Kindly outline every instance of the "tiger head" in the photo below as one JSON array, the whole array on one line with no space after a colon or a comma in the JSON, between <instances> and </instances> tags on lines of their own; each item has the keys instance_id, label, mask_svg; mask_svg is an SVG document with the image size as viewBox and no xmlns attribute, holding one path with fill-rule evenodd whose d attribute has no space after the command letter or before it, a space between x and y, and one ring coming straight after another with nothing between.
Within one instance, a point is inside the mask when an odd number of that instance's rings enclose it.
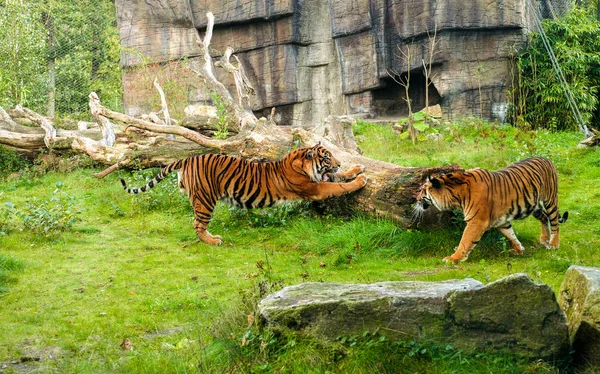
<instances>
[{"instance_id":1,"label":"tiger head","mask_svg":"<svg viewBox=\"0 0 600 374\"><path fill-rule=\"evenodd\" d=\"M417 206L415 209L425 210L431 205L435 206L438 210L442 211L449 210L460 207L461 196L464 196L464 189L468 186L467 182L468 176L463 172L458 171L440 175L428 175L421 185L416 197L417 201Z\"/></svg>"},{"instance_id":2,"label":"tiger head","mask_svg":"<svg viewBox=\"0 0 600 374\"><path fill-rule=\"evenodd\" d=\"M304 172L312 181L317 182L328 181L334 178L332 177L340 167L340 163L332 154L332 153L322 146L321 147L320 143L312 147L304 149L302 160L302 168Z\"/></svg>"}]
</instances>

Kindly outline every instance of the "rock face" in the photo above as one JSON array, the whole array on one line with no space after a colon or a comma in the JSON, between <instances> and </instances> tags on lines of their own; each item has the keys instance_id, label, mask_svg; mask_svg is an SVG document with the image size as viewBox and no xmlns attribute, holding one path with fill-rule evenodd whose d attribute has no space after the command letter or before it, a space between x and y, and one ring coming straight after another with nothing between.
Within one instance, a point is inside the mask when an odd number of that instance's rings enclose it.
<instances>
[{"instance_id":1,"label":"rock face","mask_svg":"<svg viewBox=\"0 0 600 374\"><path fill-rule=\"evenodd\" d=\"M566 320L556 301L554 294L549 286L536 284L525 274L515 274L484 286L478 281L471 279L436 282L386 282L371 284L346 284L308 283L287 287L263 299L259 305L260 317L264 323L274 327L280 326L303 331L312 335L334 339L338 337L377 331L394 339L410 340L417 339L452 344L456 347L469 352L484 350L510 350L523 357L560 359L568 355L569 346Z\"/></svg>"},{"instance_id":2,"label":"rock face","mask_svg":"<svg viewBox=\"0 0 600 374\"><path fill-rule=\"evenodd\" d=\"M566 314L568 320L570 340L575 353L574 357L577 363L591 366L600 371L600 269L591 267L571 266L567 272L559 293L559 303Z\"/></svg>"},{"instance_id":3,"label":"rock face","mask_svg":"<svg viewBox=\"0 0 600 374\"><path fill-rule=\"evenodd\" d=\"M411 68L411 98L415 112L425 106L425 80L422 60L428 61L430 36L437 30L437 45L434 56L429 97L431 105L440 103L446 116L473 115L503 120L506 110L506 93L510 79L510 56L524 45L527 31L532 27L531 9L525 0L455 2L450 0L432 1L394 0L284 0L275 2L262 0L190 0L186 2L169 2L153 0L116 0L121 45L125 102L128 114L147 112L152 104L151 80L145 84L143 63L158 64L157 74L163 82L183 67L166 63L184 59L193 65L198 62L197 34L206 28L206 12L211 11L216 17L211 51L216 58L229 46L234 48L257 92L251 103L253 110L260 112L276 107L280 124L311 125L330 115L390 116L405 114L404 89L390 78L390 74L404 75ZM185 79L175 80L175 84L186 88L185 105L210 101L197 78L184 73ZM544 16L550 8L562 13L564 1L533 1ZM407 61L399 51L411 48L411 62ZM228 85L234 84L229 76L217 76Z\"/></svg>"}]
</instances>

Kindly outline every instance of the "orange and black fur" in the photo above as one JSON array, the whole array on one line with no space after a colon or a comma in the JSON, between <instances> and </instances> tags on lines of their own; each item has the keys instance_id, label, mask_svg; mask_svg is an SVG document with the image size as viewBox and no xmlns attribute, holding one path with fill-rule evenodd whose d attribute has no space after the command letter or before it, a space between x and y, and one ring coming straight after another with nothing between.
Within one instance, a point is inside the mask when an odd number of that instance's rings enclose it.
<instances>
[{"instance_id":1,"label":"orange and black fur","mask_svg":"<svg viewBox=\"0 0 600 374\"><path fill-rule=\"evenodd\" d=\"M496 172L492 172L479 168L426 177L417 196L418 201L415 211L421 211L428 205L434 205L439 211L458 209L463 211L466 224L459 246L453 254L443 260L456 263L465 260L485 232L491 228L496 228L509 240L514 254L523 254L524 248L516 237L511 224L511 220L527 218L531 214L542 223L540 242L548 248L559 248L559 223L565 222L568 216L567 212L561 217L559 213L557 197L558 184L556 168L549 159L534 157L516 163Z\"/></svg>"},{"instance_id":2,"label":"orange and black fur","mask_svg":"<svg viewBox=\"0 0 600 374\"><path fill-rule=\"evenodd\" d=\"M199 239L210 244L219 245L223 243L220 236L214 236L206 230L217 200L221 199L243 208L259 208L271 206L277 203L295 199L320 200L358 190L366 185L367 177L363 174L364 166L356 165L344 173L337 172L340 164L327 149L320 145L293 151L285 156L282 160L274 162L252 162L230 156L209 154L195 156L177 161L165 167L147 184L140 188L127 188L125 181L120 179L126 192L135 194L149 190L162 180L171 172L177 170L179 188L188 195L195 214L194 227ZM354 180L347 182L339 182L350 179Z\"/></svg>"}]
</instances>

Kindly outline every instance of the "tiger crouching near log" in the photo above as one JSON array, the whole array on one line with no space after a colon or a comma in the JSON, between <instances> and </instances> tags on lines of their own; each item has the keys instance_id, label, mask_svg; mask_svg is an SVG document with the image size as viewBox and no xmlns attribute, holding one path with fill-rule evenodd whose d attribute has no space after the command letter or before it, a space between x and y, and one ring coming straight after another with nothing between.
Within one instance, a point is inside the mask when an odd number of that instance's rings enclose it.
<instances>
[{"instance_id":1,"label":"tiger crouching near log","mask_svg":"<svg viewBox=\"0 0 600 374\"><path fill-rule=\"evenodd\" d=\"M568 211L561 217L559 213L557 194L558 190L557 170L549 159L534 157L523 160L496 172L492 172L479 168L452 172L441 175L431 175L426 177L417 196L417 204L415 208L415 216L419 216L428 205L432 205L441 211L457 209L462 210L466 224L459 246L451 256L446 257L443 261L456 263L465 260L486 231L495 227L509 240L514 254L523 254L524 248L516 237L511 224L512 220L525 218L532 215L541 222L540 242L548 248L558 248L560 243L559 234L559 225L568 219Z\"/></svg>"},{"instance_id":2,"label":"tiger crouching near log","mask_svg":"<svg viewBox=\"0 0 600 374\"><path fill-rule=\"evenodd\" d=\"M162 180L170 173L176 170L178 174L178 186L189 198L195 214L194 227L198 238L208 244L222 245L222 237L208 233L207 227L217 200L222 199L239 207L248 209L272 206L277 203L299 199L317 201L359 190L367 184L367 178L363 173L364 165L355 165L349 171L342 173L338 171L340 164L327 149L318 144L316 146L292 151L279 161L271 162L252 162L230 156L210 154L199 155L176 161L162 169L160 173L144 186L140 188L128 188L125 181L121 179L122 187L129 193L135 194L149 190Z\"/></svg>"}]
</instances>

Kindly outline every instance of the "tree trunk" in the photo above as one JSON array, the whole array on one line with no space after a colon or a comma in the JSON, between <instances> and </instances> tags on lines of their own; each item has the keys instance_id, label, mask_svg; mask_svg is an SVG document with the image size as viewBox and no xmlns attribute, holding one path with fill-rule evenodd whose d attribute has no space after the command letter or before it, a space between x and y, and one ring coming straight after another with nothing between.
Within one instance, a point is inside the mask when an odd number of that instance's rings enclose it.
<instances>
[{"instance_id":1,"label":"tree trunk","mask_svg":"<svg viewBox=\"0 0 600 374\"><path fill-rule=\"evenodd\" d=\"M237 134L227 139L214 139L182 126L157 124L116 112L104 107L95 93L90 93L90 108L98 127L76 131L56 130L50 120L26 108L17 107L11 113L16 117L23 117L41 127L36 129L18 124L0 107L0 144L19 150L35 150L46 148L52 152L75 151L87 154L96 161L110 167L94 176L100 178L121 167L141 166L145 167L162 166L182 158L201 153L220 153L257 161L267 161L278 160L295 147L305 147L320 143L332 152L342 164L342 170L357 164L366 165L365 174L370 178L366 187L349 197L331 199L328 204L334 206L349 201L361 211L392 219L405 228L414 225L411 221L416 194L425 175L432 172L441 172L458 169L456 164L438 169L402 167L362 156L352 134L352 119L330 116L310 130L278 126L271 120L263 118L257 119L251 111L243 106L243 96L236 102L221 83L217 81L212 70L212 60L208 54L208 48L212 31L212 14L208 14L209 21L206 37L198 43L205 48L205 62L198 74L202 75L208 86L222 97L237 120L232 126ZM247 87L241 64L231 65L227 59L219 64L238 76L235 81L241 86L236 90L243 95L252 93L252 88ZM447 216L431 210L424 215L423 224L439 223Z\"/></svg>"}]
</instances>

